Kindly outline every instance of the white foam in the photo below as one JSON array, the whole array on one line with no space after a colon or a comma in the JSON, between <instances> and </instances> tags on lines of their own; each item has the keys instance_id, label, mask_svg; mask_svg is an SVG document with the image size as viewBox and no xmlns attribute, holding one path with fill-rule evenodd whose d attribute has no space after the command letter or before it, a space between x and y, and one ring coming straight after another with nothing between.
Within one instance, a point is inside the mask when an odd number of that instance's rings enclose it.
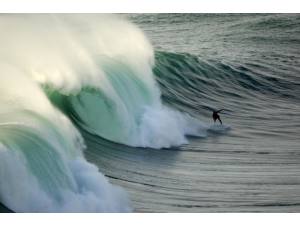
<instances>
[{"instance_id":1,"label":"white foam","mask_svg":"<svg viewBox=\"0 0 300 225\"><path fill-rule=\"evenodd\" d=\"M77 113L85 123L85 128L93 132L111 140L134 146L153 147L157 148L166 147L187 143L185 136L190 134L204 136L205 132L201 127L200 122L196 122L189 117L180 113L162 106L160 98L161 93L155 82L152 72L152 67L154 63L154 50L142 31L132 24L118 16L102 15L1 15L0 29L7 30L0 37L1 49L0 58L22 72L26 76L43 85L50 85L61 92L68 95L77 93L85 86L97 88L109 100L111 105L106 111L99 108L108 107L105 103L97 108L102 100L97 98L88 108L80 108L82 103L73 106ZM110 132L104 120L98 119L100 111L114 115L111 119L114 123ZM46 108L42 114L47 112L44 99L37 99L33 101L40 102L32 107ZM148 97L144 97L142 92L147 93ZM36 93L27 93L34 96ZM27 101L25 105L31 105ZM106 118L103 114L99 116Z\"/></svg>"},{"instance_id":2,"label":"white foam","mask_svg":"<svg viewBox=\"0 0 300 225\"><path fill-rule=\"evenodd\" d=\"M192 136L205 137L207 128L205 124L193 118L186 114L176 111L164 106L149 108L146 109L142 119L141 125L138 132L135 145L139 146L156 148L160 148L164 147L167 148L173 146L178 146L183 144L187 144L188 142L185 136L188 135Z\"/></svg>"},{"instance_id":3,"label":"white foam","mask_svg":"<svg viewBox=\"0 0 300 225\"><path fill-rule=\"evenodd\" d=\"M212 132L219 133L224 133L230 130L231 128L231 126L222 124L214 124L210 126L208 130Z\"/></svg>"},{"instance_id":4,"label":"white foam","mask_svg":"<svg viewBox=\"0 0 300 225\"><path fill-rule=\"evenodd\" d=\"M115 60L117 59L132 66L136 73L142 75L144 80L148 82L153 82L152 78L145 73L145 68L149 68L149 65L153 64L153 49L141 31L136 27L130 23L118 17L109 15L62 15L49 14L39 15L30 14L28 15L1 15L0 25L0 29L6 31L1 34L0 39L1 46L0 59L24 71L26 75L31 77L38 82L42 84L50 84L65 93L75 92L80 90L84 86L88 85L100 88L108 93L112 96L113 92L99 63L103 57Z\"/></svg>"},{"instance_id":5,"label":"white foam","mask_svg":"<svg viewBox=\"0 0 300 225\"><path fill-rule=\"evenodd\" d=\"M62 197L58 200L48 193L40 186L39 182L27 166L27 161L21 154L9 149L2 145L0 148L0 201L11 209L17 212L129 212L132 210L129 203L127 194L119 187L111 185L103 175L98 170L95 166L87 162L82 157L69 162L73 177L78 188L76 191L68 189L57 190Z\"/></svg>"},{"instance_id":6,"label":"white foam","mask_svg":"<svg viewBox=\"0 0 300 225\"><path fill-rule=\"evenodd\" d=\"M120 188L110 184L106 178L101 174L95 166L87 162L83 157L82 151L85 145L79 133L66 117L52 106L43 92L34 81L29 79L18 70L6 64L0 64L0 72L2 76L0 87L0 201L15 212L127 212L131 210L128 198L125 192Z\"/></svg>"}]
</instances>

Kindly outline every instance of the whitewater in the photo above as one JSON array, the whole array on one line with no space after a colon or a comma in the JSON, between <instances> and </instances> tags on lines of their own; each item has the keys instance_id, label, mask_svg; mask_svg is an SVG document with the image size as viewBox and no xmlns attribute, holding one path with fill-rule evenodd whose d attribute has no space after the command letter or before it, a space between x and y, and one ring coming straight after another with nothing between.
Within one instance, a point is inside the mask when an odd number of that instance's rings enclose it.
<instances>
[{"instance_id":1,"label":"whitewater","mask_svg":"<svg viewBox=\"0 0 300 225\"><path fill-rule=\"evenodd\" d=\"M74 212L88 211L95 212L117 211L126 212L131 210L125 191L110 184L97 167L87 162L82 153L85 147L84 140L72 122L89 132L115 142L134 146L158 148L176 146L187 143L185 135L203 136L208 128L204 124L189 116L164 106L160 99L160 91L156 84L152 71L154 60L154 52L152 46L144 35L136 26L117 16L73 15L1 15L1 29L7 31L1 35L1 112L1 169L0 200L8 207L19 212Z\"/></svg>"},{"instance_id":2,"label":"whitewater","mask_svg":"<svg viewBox=\"0 0 300 225\"><path fill-rule=\"evenodd\" d=\"M299 64L299 15L271 14L250 15L246 14L139 14L117 15L81 14L2 14L0 18L1 35L0 40L0 211L31 212L299 212L300 201L299 106ZM214 124L211 118L211 112L221 108L227 109L221 116L224 125Z\"/></svg>"}]
</instances>

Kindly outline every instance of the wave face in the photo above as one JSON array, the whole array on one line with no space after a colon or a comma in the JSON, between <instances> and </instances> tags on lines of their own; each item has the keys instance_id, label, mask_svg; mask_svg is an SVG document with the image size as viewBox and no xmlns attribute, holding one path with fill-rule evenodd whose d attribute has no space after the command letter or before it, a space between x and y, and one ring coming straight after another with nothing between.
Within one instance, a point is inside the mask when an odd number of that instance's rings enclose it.
<instances>
[{"instance_id":1,"label":"wave face","mask_svg":"<svg viewBox=\"0 0 300 225\"><path fill-rule=\"evenodd\" d=\"M81 136L67 118L53 107L39 86L26 77L23 72L10 65L0 64L1 75L0 102L1 106L0 117L0 200L11 209L18 212L121 212L130 210L128 199L123 190L108 183L107 179L99 172L97 167L87 162L82 155L82 151L85 147Z\"/></svg>"},{"instance_id":2,"label":"wave face","mask_svg":"<svg viewBox=\"0 0 300 225\"><path fill-rule=\"evenodd\" d=\"M148 149L134 148L107 141L89 134L83 134L87 144L86 157L97 164L114 182L123 186L129 191L135 210L145 212L299 212L300 208L299 176L300 160L299 143L300 125L300 81L299 77L300 65L299 45L300 41L300 18L298 14L261 14L257 15L237 14L137 14L129 17L144 30L156 49L155 56L154 74L159 84L164 104L211 123L211 110L217 108L225 108L230 111L220 115L225 125L229 125L233 128L225 135L218 125L211 127L206 138L188 138L189 144L174 148L154 150Z\"/></svg>"},{"instance_id":3,"label":"wave face","mask_svg":"<svg viewBox=\"0 0 300 225\"><path fill-rule=\"evenodd\" d=\"M148 14L127 16L143 29L155 47L155 51L141 30L123 18L107 15L1 15L0 29L7 31L1 35L0 70L1 77L0 96L0 201L13 210L19 212L127 212L132 210L150 212L284 212L299 211L299 163L300 159L299 148L299 89L299 15L270 14L266 15ZM225 125L213 125L210 111L217 108L227 108L221 117ZM116 184L126 187L132 203L121 188L111 185L93 164ZM188 138L189 134L206 138Z\"/></svg>"},{"instance_id":4,"label":"wave face","mask_svg":"<svg viewBox=\"0 0 300 225\"><path fill-rule=\"evenodd\" d=\"M1 107L0 128L0 200L11 209L18 212L127 212L131 210L127 195L121 188L111 185L103 175L99 172L97 167L87 162L83 156L84 143L79 133L66 116L53 107L43 90L42 86L51 86L60 93L71 95L78 93L84 85L99 84L98 88L102 87L103 83L108 82L101 71L88 71L97 67L87 66L96 63L89 60L95 52L87 52L88 46L81 46L76 48L76 41L69 38L75 31L62 24L77 23L87 24L83 19L51 16L42 16L6 15L1 17L1 29L8 31L0 37L3 50L1 54L0 71L1 75L0 100ZM71 72L77 68L83 73ZM80 29L89 27L80 26ZM78 49L72 52L72 48ZM80 35L82 39L87 38Z\"/></svg>"},{"instance_id":5,"label":"wave face","mask_svg":"<svg viewBox=\"0 0 300 225\"><path fill-rule=\"evenodd\" d=\"M108 16L77 15L73 16L34 16L29 16L4 19L4 25L10 27L10 32L2 37L8 44L4 49L4 54L9 56L6 60L22 68L29 77L37 82L43 87L53 103L61 108L80 127L92 133L113 141L133 146L160 148L180 145L187 142L184 135L192 135L205 136L206 127L201 123L187 116L162 105L160 98L160 92L155 82L152 72L154 57L153 49L143 33L132 24L121 19Z\"/></svg>"},{"instance_id":6,"label":"wave face","mask_svg":"<svg viewBox=\"0 0 300 225\"><path fill-rule=\"evenodd\" d=\"M0 135L1 151L1 178L0 193L1 202L16 212L82 212L87 211L97 212L116 211L125 212L131 210L127 196L120 188L111 185L99 171L83 158L84 141L72 123L84 130L112 141L132 146L159 148L181 145L188 142L185 135L206 136L207 126L186 114L174 110L162 104L160 98L161 94L153 75L154 53L151 45L142 32L132 24L119 17L88 15L2 15L0 24L1 30L8 30L0 38L2 46L0 67L3 80L1 84L1 131Z\"/></svg>"}]
</instances>

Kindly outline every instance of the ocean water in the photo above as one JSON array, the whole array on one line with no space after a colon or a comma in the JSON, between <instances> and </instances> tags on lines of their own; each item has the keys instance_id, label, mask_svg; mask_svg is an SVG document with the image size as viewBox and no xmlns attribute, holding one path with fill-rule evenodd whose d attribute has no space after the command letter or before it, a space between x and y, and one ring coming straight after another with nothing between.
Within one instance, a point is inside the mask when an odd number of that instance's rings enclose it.
<instances>
[{"instance_id":1,"label":"ocean water","mask_svg":"<svg viewBox=\"0 0 300 225\"><path fill-rule=\"evenodd\" d=\"M0 28L6 31L0 38L1 51L0 56L0 202L12 211L21 212L265 212L300 212L300 14L143 14L109 15L0 15ZM220 115L224 125L212 122L211 113L217 109L226 109ZM0 205L0 211L7 211L5 207Z\"/></svg>"}]
</instances>

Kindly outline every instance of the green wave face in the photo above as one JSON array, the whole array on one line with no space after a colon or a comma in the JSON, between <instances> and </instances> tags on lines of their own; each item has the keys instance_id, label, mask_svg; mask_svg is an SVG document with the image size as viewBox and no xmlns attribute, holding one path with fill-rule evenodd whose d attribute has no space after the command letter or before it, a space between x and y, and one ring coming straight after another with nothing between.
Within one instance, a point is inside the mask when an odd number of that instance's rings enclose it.
<instances>
[{"instance_id":1,"label":"green wave face","mask_svg":"<svg viewBox=\"0 0 300 225\"><path fill-rule=\"evenodd\" d=\"M105 73L111 89L107 90L98 88L88 87L83 88L79 93L70 95L64 95L49 86L44 88L51 101L61 109L80 126L90 132L101 136L110 140L131 145L138 145L137 139L144 114L148 107L155 107L160 104L159 95L159 91L153 84L155 83L150 84L140 78L138 74L127 65L120 62L111 61L105 64L101 67Z\"/></svg>"},{"instance_id":2,"label":"green wave face","mask_svg":"<svg viewBox=\"0 0 300 225\"><path fill-rule=\"evenodd\" d=\"M0 73L3 74L0 92L0 182L0 201L15 212L127 212L131 210L127 195L118 187L112 186L104 176L99 172L97 167L87 162L83 156L84 143L82 137L66 116L53 107L40 87L21 72L8 65L0 64Z\"/></svg>"},{"instance_id":3,"label":"green wave face","mask_svg":"<svg viewBox=\"0 0 300 225\"><path fill-rule=\"evenodd\" d=\"M43 190L44 194L58 201L59 201L63 198L62 193L58 191L62 189L76 191L76 185L69 167L68 161L76 158L80 155L79 151L77 152L66 142L53 126L50 122L36 114L25 112L18 115L9 114L9 118L19 118L18 120L23 122L21 124L15 123L1 125L0 141L7 151L9 151L12 156L21 158L24 162L27 173L32 175L37 184ZM28 122L41 125L46 132L47 130L47 139L41 135L41 130L32 128L28 125L22 125L25 121ZM9 179L5 181L9 184ZM3 114L0 119L3 120ZM2 168L5 172L6 168Z\"/></svg>"},{"instance_id":4,"label":"green wave face","mask_svg":"<svg viewBox=\"0 0 300 225\"><path fill-rule=\"evenodd\" d=\"M103 87L99 88L91 87L84 87L78 93L66 95L61 93L57 89L47 86L44 89L52 103L57 106L80 127L91 133L112 141L132 146L159 148L174 146L186 143L185 135L192 134L198 136L205 136L207 127L199 121L190 117L186 114L175 111L163 105L160 98L160 91L156 85L152 72L151 64L144 68L143 74L139 74L130 64L125 64L119 61L114 60L102 59L102 63L101 68L104 72L110 88ZM191 123L195 123L190 131L187 127L190 127Z\"/></svg>"}]
</instances>

